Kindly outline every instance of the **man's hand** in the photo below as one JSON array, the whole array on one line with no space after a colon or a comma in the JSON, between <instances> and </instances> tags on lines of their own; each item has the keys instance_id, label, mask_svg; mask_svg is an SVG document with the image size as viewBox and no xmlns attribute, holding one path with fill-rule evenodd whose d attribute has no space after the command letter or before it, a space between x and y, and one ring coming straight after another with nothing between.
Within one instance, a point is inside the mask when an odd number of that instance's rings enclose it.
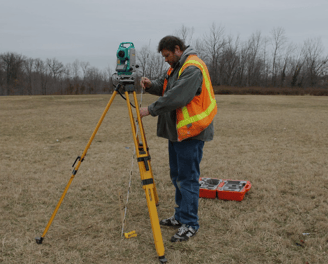
<instances>
[{"instance_id":1,"label":"man's hand","mask_svg":"<svg viewBox=\"0 0 328 264\"><path fill-rule=\"evenodd\" d=\"M141 107L139 110L141 118L149 115L150 114L148 108L149 107Z\"/></svg>"},{"instance_id":2,"label":"man's hand","mask_svg":"<svg viewBox=\"0 0 328 264\"><path fill-rule=\"evenodd\" d=\"M140 84L143 89L150 88L151 86L151 81L146 77L142 77L140 83Z\"/></svg>"}]
</instances>

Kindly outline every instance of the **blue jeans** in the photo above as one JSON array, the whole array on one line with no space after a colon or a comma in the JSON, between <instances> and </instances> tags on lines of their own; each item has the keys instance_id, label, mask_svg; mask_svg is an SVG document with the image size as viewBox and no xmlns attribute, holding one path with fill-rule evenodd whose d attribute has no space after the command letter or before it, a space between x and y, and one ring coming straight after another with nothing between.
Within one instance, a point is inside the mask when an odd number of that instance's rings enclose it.
<instances>
[{"instance_id":1,"label":"blue jeans","mask_svg":"<svg viewBox=\"0 0 328 264\"><path fill-rule=\"evenodd\" d=\"M170 173L171 179L176 189L175 197L175 201L177 205L175 209L175 219L182 223L190 226L196 230L199 228L198 219L199 182L200 170L200 164L203 154L204 142L199 140L185 140L180 142L173 142L169 141L169 157Z\"/></svg>"}]
</instances>

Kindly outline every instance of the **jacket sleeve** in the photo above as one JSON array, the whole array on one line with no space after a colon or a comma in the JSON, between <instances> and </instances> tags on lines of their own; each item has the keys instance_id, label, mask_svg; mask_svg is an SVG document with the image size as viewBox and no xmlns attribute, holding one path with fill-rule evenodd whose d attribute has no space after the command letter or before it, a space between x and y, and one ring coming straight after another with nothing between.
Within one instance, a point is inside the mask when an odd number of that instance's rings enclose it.
<instances>
[{"instance_id":1,"label":"jacket sleeve","mask_svg":"<svg viewBox=\"0 0 328 264\"><path fill-rule=\"evenodd\" d=\"M156 116L166 112L170 112L187 105L194 97L196 95L200 94L203 79L201 70L195 66L188 66L183 72L180 76L174 83L174 84L169 90L165 92L165 94L152 104L148 106L148 110L152 116Z\"/></svg>"},{"instance_id":2,"label":"jacket sleeve","mask_svg":"<svg viewBox=\"0 0 328 264\"><path fill-rule=\"evenodd\" d=\"M166 74L160 78L156 80L152 80L151 83L151 87L144 90L147 92L154 95L162 96L163 86Z\"/></svg>"}]
</instances>

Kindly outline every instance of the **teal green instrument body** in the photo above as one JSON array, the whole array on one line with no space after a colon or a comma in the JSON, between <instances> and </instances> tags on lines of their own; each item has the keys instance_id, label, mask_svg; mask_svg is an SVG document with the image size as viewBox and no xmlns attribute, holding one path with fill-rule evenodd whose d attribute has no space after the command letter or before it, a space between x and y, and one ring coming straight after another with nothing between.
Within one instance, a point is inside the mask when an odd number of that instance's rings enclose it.
<instances>
[{"instance_id":1,"label":"teal green instrument body","mask_svg":"<svg viewBox=\"0 0 328 264\"><path fill-rule=\"evenodd\" d=\"M116 54L117 58L117 63L116 70L119 76L120 75L132 75L132 74L136 69L136 65L135 48L133 43L131 42L122 42L120 44Z\"/></svg>"}]
</instances>

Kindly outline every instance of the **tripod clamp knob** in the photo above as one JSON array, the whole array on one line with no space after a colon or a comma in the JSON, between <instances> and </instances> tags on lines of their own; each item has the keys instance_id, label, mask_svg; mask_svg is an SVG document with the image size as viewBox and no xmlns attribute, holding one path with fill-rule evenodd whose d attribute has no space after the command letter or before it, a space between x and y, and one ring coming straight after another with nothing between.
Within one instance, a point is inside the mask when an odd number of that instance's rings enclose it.
<instances>
[{"instance_id":1,"label":"tripod clamp knob","mask_svg":"<svg viewBox=\"0 0 328 264\"><path fill-rule=\"evenodd\" d=\"M80 160L83 162L84 161L84 157L82 160L81 160L81 155L80 157L79 155L74 162L72 166L73 167L74 167L77 161Z\"/></svg>"},{"instance_id":2,"label":"tripod clamp knob","mask_svg":"<svg viewBox=\"0 0 328 264\"><path fill-rule=\"evenodd\" d=\"M149 160L150 162L151 158L150 155L149 156L143 157L141 157L137 158L137 161L140 162L144 162L146 170L147 171L149 171L149 166L147 161Z\"/></svg>"}]
</instances>

